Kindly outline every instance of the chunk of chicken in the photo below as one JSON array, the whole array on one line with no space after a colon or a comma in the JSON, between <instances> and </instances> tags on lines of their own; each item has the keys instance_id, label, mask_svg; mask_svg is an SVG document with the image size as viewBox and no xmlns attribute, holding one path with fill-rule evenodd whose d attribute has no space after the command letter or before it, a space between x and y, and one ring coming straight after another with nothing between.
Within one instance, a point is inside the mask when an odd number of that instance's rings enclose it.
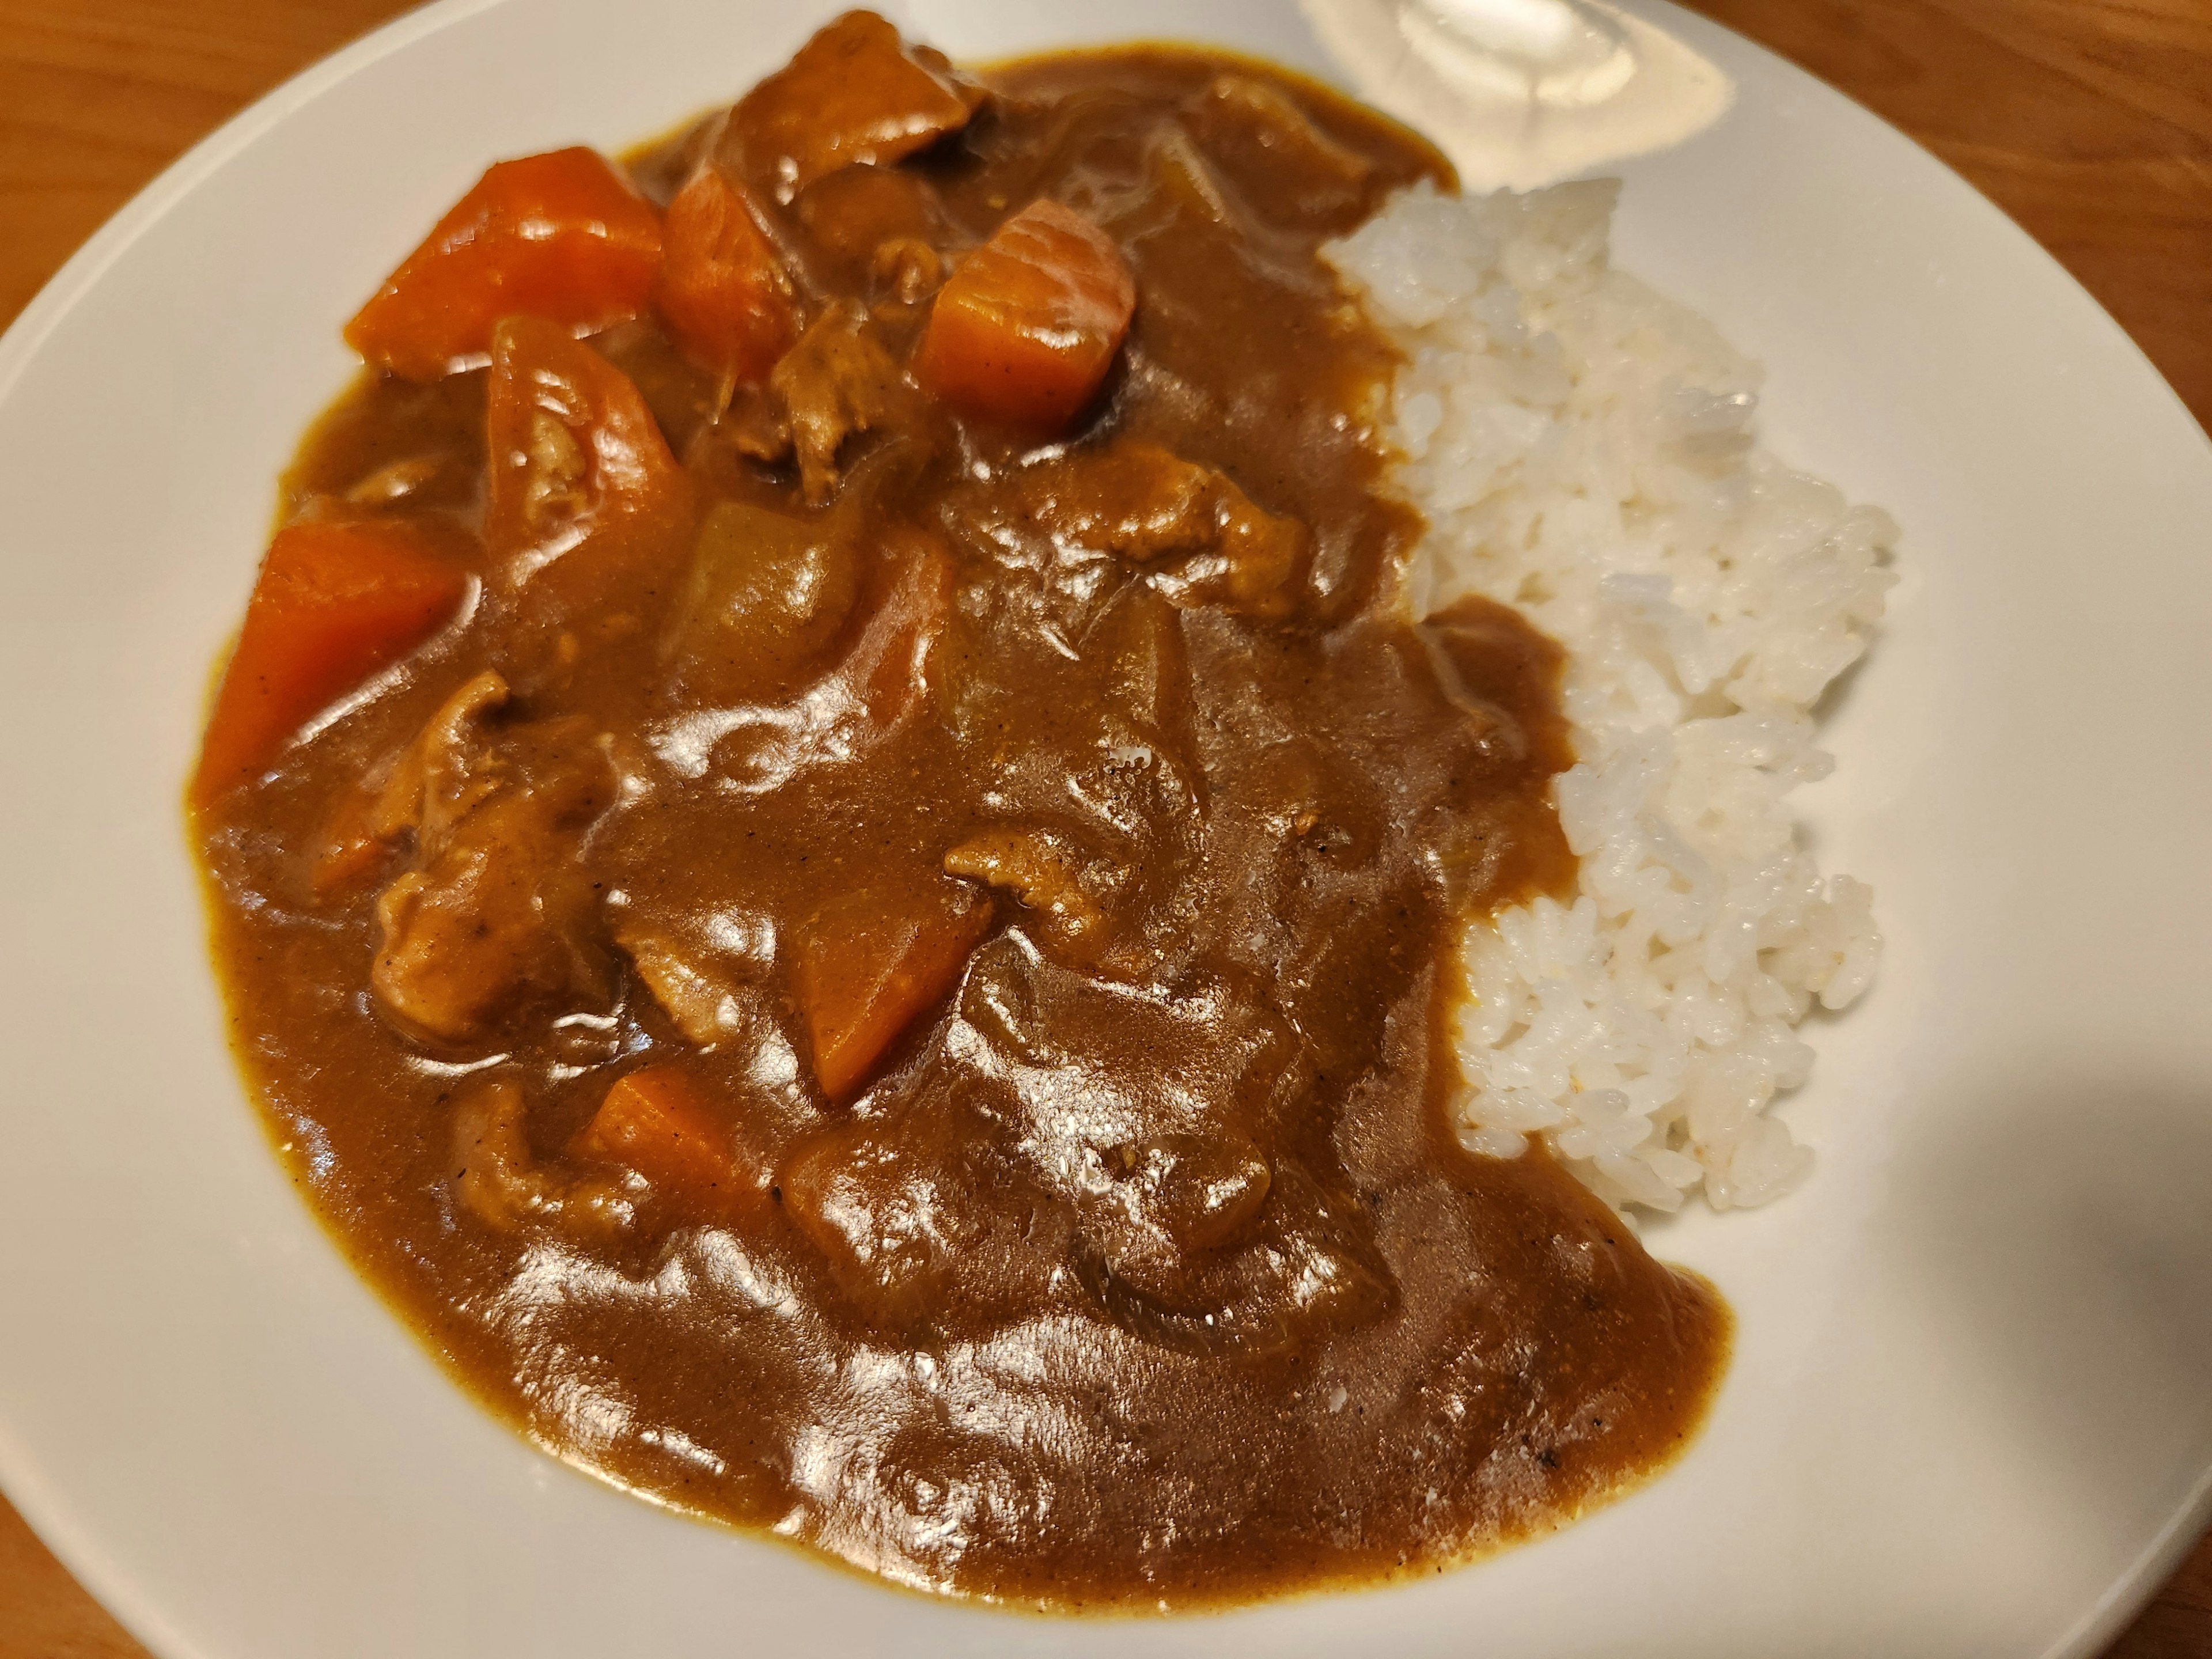
<instances>
[{"instance_id":1,"label":"chunk of chicken","mask_svg":"<svg viewBox=\"0 0 2212 1659\"><path fill-rule=\"evenodd\" d=\"M480 1220L502 1232L533 1224L556 1225L583 1235L605 1237L629 1226L635 1217L635 1204L621 1179L601 1175L565 1175L540 1164L530 1152L526 1133L526 1103L521 1088L510 1079L501 1079L478 1084L461 1099L454 1115L454 1188L463 1206Z\"/></svg>"},{"instance_id":2,"label":"chunk of chicken","mask_svg":"<svg viewBox=\"0 0 2212 1659\"><path fill-rule=\"evenodd\" d=\"M916 304L936 289L943 279L943 259L930 243L915 237L897 237L884 240L875 250L871 260L871 274L878 284L892 298L902 304Z\"/></svg>"},{"instance_id":3,"label":"chunk of chicken","mask_svg":"<svg viewBox=\"0 0 2212 1659\"><path fill-rule=\"evenodd\" d=\"M1154 442L1124 439L1101 449L1072 451L1060 465L1033 469L1027 476L1029 501L1035 521L1064 544L1107 553L1154 568L1153 583L1171 602L1186 606L1212 605L1270 620L1291 615L1310 556L1310 534L1303 523L1264 511L1217 469L1182 459Z\"/></svg>"},{"instance_id":4,"label":"chunk of chicken","mask_svg":"<svg viewBox=\"0 0 2212 1659\"><path fill-rule=\"evenodd\" d=\"M508 689L498 675L486 672L461 688L432 720L417 744L420 758L396 772L384 810L400 817L411 781L416 844L414 866L386 888L377 906L383 942L371 969L371 986L388 1015L410 1034L450 1045L471 1042L492 1036L510 1015L535 1000L602 991L602 975L587 939L595 900L575 854L584 830L611 799L612 770L584 722L566 720L488 734L487 718L507 702Z\"/></svg>"},{"instance_id":5,"label":"chunk of chicken","mask_svg":"<svg viewBox=\"0 0 2212 1659\"><path fill-rule=\"evenodd\" d=\"M506 681L495 672L476 676L452 696L415 738L342 798L318 852L311 878L318 900L331 897L376 866L398 837L420 827L423 813L426 756L434 751L450 759L465 745L476 720L507 701ZM449 803L441 810L449 821L455 805Z\"/></svg>"},{"instance_id":6,"label":"chunk of chicken","mask_svg":"<svg viewBox=\"0 0 2212 1659\"><path fill-rule=\"evenodd\" d=\"M618 941L646 988L688 1042L704 1048L741 1031L745 1021L741 983L718 958L662 933L624 933Z\"/></svg>"},{"instance_id":7,"label":"chunk of chicken","mask_svg":"<svg viewBox=\"0 0 2212 1659\"><path fill-rule=\"evenodd\" d=\"M1091 875L1087 862L1060 837L1041 830L1008 829L972 837L947 852L942 866L948 874L974 879L1014 895L1026 908L1037 914L1047 941L1078 960L1090 960L1104 944L1108 919L1085 882Z\"/></svg>"},{"instance_id":8,"label":"chunk of chicken","mask_svg":"<svg viewBox=\"0 0 2212 1659\"><path fill-rule=\"evenodd\" d=\"M806 499L818 505L833 495L839 479L837 456L848 437L873 429L892 413L903 383L900 369L874 337L867 312L857 301L838 301L817 319L771 372L769 386L783 404Z\"/></svg>"}]
</instances>

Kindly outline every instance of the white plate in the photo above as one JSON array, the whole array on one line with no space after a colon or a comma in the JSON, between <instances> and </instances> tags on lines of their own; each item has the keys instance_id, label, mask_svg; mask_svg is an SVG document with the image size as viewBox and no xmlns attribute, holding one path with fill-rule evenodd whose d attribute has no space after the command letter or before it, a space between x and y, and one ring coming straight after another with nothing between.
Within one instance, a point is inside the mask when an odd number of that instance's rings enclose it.
<instances>
[{"instance_id":1,"label":"white plate","mask_svg":"<svg viewBox=\"0 0 2212 1659\"><path fill-rule=\"evenodd\" d=\"M9 1069L0 1129L0 1481L95 1593L172 1659L716 1654L790 1642L830 1654L1346 1652L1709 1656L2087 1653L2205 1519L2212 1460L2212 1030L2200 1007L2212 934L2206 732L2212 724L2212 447L2121 332L2027 238L1924 154L1841 98L1723 31L1657 3L1641 8L1736 82L1731 112L1682 147L1628 164L1619 254L1771 365L1765 431L1786 456L1895 511L1906 530L1894 617L1831 728L1842 771L1808 799L1826 862L1872 880L1892 948L1869 1001L1819 1031L1816 1080L1787 1111L1822 1158L1810 1185L1770 1212L1685 1218L1656 1242L1721 1283L1741 1316L1740 1352L1703 1442L1664 1480L1553 1539L1419 1587L1165 1624L1048 1624L922 1601L776 1547L672 1518L563 1469L476 1409L353 1275L281 1176L230 1069L177 807L208 664L240 611L291 442L349 372L337 325L488 160L580 138L617 146L744 87L830 9L715 0L447 0L290 83L197 149L88 245L0 343L0 1026ZM918 0L891 10L916 34L970 56L1131 33L1212 37L1327 70L1295 13L1262 0L1138 0L1065 14L1015 0Z\"/></svg>"}]
</instances>

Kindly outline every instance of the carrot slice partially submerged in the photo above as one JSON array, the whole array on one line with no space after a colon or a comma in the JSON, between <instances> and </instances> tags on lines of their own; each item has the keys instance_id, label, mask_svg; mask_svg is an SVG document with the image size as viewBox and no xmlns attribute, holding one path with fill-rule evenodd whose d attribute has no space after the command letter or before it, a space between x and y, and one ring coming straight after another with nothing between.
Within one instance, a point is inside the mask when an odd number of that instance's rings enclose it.
<instances>
[{"instance_id":1,"label":"carrot slice partially submerged","mask_svg":"<svg viewBox=\"0 0 2212 1659\"><path fill-rule=\"evenodd\" d=\"M314 714L418 646L453 615L468 590L461 566L441 556L430 533L403 520L297 523L279 532L268 550L204 736L191 799L200 805L265 769L291 735Z\"/></svg>"},{"instance_id":2,"label":"carrot slice partially submerged","mask_svg":"<svg viewBox=\"0 0 2212 1659\"><path fill-rule=\"evenodd\" d=\"M535 616L550 623L613 602L631 588L647 589L657 577L675 580L689 547L693 503L690 486L635 384L587 344L540 318L516 317L504 320L495 332L487 418L490 477L485 544L505 586L521 593Z\"/></svg>"},{"instance_id":3,"label":"carrot slice partially submerged","mask_svg":"<svg viewBox=\"0 0 2212 1659\"><path fill-rule=\"evenodd\" d=\"M734 1149L732 1139L696 1085L679 1068L659 1065L625 1075L610 1087L599 1109L577 1134L569 1151L581 1160L634 1169L656 1186L726 1202L742 1201L753 1186Z\"/></svg>"},{"instance_id":4,"label":"carrot slice partially submerged","mask_svg":"<svg viewBox=\"0 0 2212 1659\"><path fill-rule=\"evenodd\" d=\"M666 218L664 262L655 300L684 352L702 368L741 384L758 383L799 336L793 285L775 250L752 216L743 195L714 166L703 166L671 203Z\"/></svg>"},{"instance_id":5,"label":"carrot slice partially submerged","mask_svg":"<svg viewBox=\"0 0 2212 1659\"><path fill-rule=\"evenodd\" d=\"M887 1048L916 1018L945 996L957 981L969 953L992 926L992 907L967 889L947 881L917 892L859 891L832 902L816 915L803 942L795 976L800 1008L811 1038L817 1078L833 1102L850 1098Z\"/></svg>"},{"instance_id":6,"label":"carrot slice partially submerged","mask_svg":"<svg viewBox=\"0 0 2212 1659\"><path fill-rule=\"evenodd\" d=\"M540 317L573 332L598 330L640 314L649 299L662 252L659 216L605 158L589 148L577 147L494 164L344 328L344 337L370 364L405 378L426 381L483 362L498 320L518 313Z\"/></svg>"},{"instance_id":7,"label":"carrot slice partially submerged","mask_svg":"<svg viewBox=\"0 0 2212 1659\"><path fill-rule=\"evenodd\" d=\"M988 242L969 256L940 289L913 366L917 381L967 414L1051 431L1064 428L1097 393L1127 332L1135 304L1134 279L1118 247L1098 227L1057 203L1041 199L1003 223Z\"/></svg>"},{"instance_id":8,"label":"carrot slice partially submerged","mask_svg":"<svg viewBox=\"0 0 2212 1659\"><path fill-rule=\"evenodd\" d=\"M942 674L942 643L952 620L957 598L957 574L949 547L941 536L908 526L894 526L882 538L888 555L880 579L885 592L872 617L857 658L864 665L863 696L869 715L878 728L890 727L911 714L928 696Z\"/></svg>"}]
</instances>

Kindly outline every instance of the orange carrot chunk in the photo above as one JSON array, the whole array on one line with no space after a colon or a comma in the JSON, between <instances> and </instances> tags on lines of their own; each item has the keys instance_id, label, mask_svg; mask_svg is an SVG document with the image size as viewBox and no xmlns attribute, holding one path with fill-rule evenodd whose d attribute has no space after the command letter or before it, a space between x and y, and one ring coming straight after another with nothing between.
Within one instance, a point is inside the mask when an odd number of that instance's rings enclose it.
<instances>
[{"instance_id":1,"label":"orange carrot chunk","mask_svg":"<svg viewBox=\"0 0 2212 1659\"><path fill-rule=\"evenodd\" d=\"M724 149L743 158L746 173L786 202L817 179L854 164L890 165L964 127L984 96L981 88L955 75L945 58L927 47L908 46L890 22L870 12L857 9L836 18L810 39L786 67L762 81L734 106Z\"/></svg>"},{"instance_id":2,"label":"orange carrot chunk","mask_svg":"<svg viewBox=\"0 0 2212 1659\"><path fill-rule=\"evenodd\" d=\"M372 365L410 380L428 380L483 362L496 322L513 313L533 314L573 332L598 330L639 315L649 300L662 252L658 213L607 160L589 148L577 147L494 164L344 328L344 338Z\"/></svg>"},{"instance_id":3,"label":"orange carrot chunk","mask_svg":"<svg viewBox=\"0 0 2212 1659\"><path fill-rule=\"evenodd\" d=\"M833 1102L851 1098L886 1049L920 1015L945 997L957 981L969 953L992 926L992 906L963 886L944 881L920 892L860 890L832 902L817 913L803 940L796 971L798 1000L811 1036L817 1080Z\"/></svg>"},{"instance_id":4,"label":"orange carrot chunk","mask_svg":"<svg viewBox=\"0 0 2212 1659\"><path fill-rule=\"evenodd\" d=\"M941 536L902 526L888 531L883 538L888 557L881 569L882 599L876 605L858 659L864 668L862 698L872 720L886 729L913 714L942 679L945 653L941 646L957 605L957 572L949 547Z\"/></svg>"},{"instance_id":5,"label":"orange carrot chunk","mask_svg":"<svg viewBox=\"0 0 2212 1659\"><path fill-rule=\"evenodd\" d=\"M965 413L1050 432L1064 428L1097 393L1126 335L1136 301L1133 277L1119 249L1099 227L1054 202L1040 199L1003 223L990 240L965 258L939 291L913 365L919 383Z\"/></svg>"},{"instance_id":6,"label":"orange carrot chunk","mask_svg":"<svg viewBox=\"0 0 2212 1659\"><path fill-rule=\"evenodd\" d=\"M678 1067L659 1065L627 1074L610 1087L599 1109L575 1137L569 1152L579 1160L633 1169L658 1187L730 1202L743 1200L752 1186L735 1152L732 1137L696 1085Z\"/></svg>"},{"instance_id":7,"label":"orange carrot chunk","mask_svg":"<svg viewBox=\"0 0 2212 1659\"><path fill-rule=\"evenodd\" d=\"M484 541L500 582L543 622L556 623L649 592L659 579L674 580L690 548L693 500L689 483L635 384L590 346L540 318L516 317L505 319L495 331L487 416L489 483Z\"/></svg>"},{"instance_id":8,"label":"orange carrot chunk","mask_svg":"<svg viewBox=\"0 0 2212 1659\"><path fill-rule=\"evenodd\" d=\"M431 533L399 520L297 523L279 532L267 552L204 736L191 798L199 805L265 769L291 735L314 714L410 651L451 617L466 592L467 579L459 565L440 556Z\"/></svg>"},{"instance_id":9,"label":"orange carrot chunk","mask_svg":"<svg viewBox=\"0 0 2212 1659\"><path fill-rule=\"evenodd\" d=\"M792 281L742 195L717 168L703 166L671 203L666 220L664 262L655 299L684 354L702 368L741 384L758 383L798 337Z\"/></svg>"}]
</instances>

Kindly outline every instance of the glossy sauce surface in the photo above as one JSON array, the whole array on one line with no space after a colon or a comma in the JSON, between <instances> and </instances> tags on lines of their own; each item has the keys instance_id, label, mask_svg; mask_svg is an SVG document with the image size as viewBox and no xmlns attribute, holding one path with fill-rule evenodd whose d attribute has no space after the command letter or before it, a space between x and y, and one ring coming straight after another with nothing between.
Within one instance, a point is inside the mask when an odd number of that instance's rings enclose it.
<instances>
[{"instance_id":1,"label":"glossy sauce surface","mask_svg":"<svg viewBox=\"0 0 2212 1659\"><path fill-rule=\"evenodd\" d=\"M1398 580L1420 520L1391 496L1371 423L1395 362L1316 256L1401 185L1443 168L1418 140L1312 87L1237 58L1135 49L1018 63L957 88L957 130L893 161L809 151L769 96L634 161L647 194L665 203L703 161L744 185L789 270L805 332L754 387L698 371L650 317L596 335L590 348L630 378L683 468L681 522L639 518L620 584L579 598L487 550L486 374L363 380L308 437L285 487L286 515L389 515L439 526L483 586L464 618L196 817L240 1054L304 1182L351 1255L481 1397L563 1455L686 1508L780 1533L910 1585L1052 1608L1196 1607L1441 1567L1563 1519L1663 1465L1695 1428L1725 1356L1727 1314L1708 1287L1652 1261L1613 1215L1538 1152L1509 1164L1468 1155L1449 1134L1450 945L1460 917L1571 883L1548 781L1570 761L1554 647L1499 606L1409 623ZM1103 227L1135 276L1136 318L1103 392L1060 442L959 416L907 373L944 272L1039 197ZM701 1174L637 1170L590 1126L617 1080L650 1073L702 1113ZM826 1037L828 1013L904 973L944 987L884 1042ZM519 513L562 510L531 427L489 450L532 471Z\"/></svg>"}]
</instances>

